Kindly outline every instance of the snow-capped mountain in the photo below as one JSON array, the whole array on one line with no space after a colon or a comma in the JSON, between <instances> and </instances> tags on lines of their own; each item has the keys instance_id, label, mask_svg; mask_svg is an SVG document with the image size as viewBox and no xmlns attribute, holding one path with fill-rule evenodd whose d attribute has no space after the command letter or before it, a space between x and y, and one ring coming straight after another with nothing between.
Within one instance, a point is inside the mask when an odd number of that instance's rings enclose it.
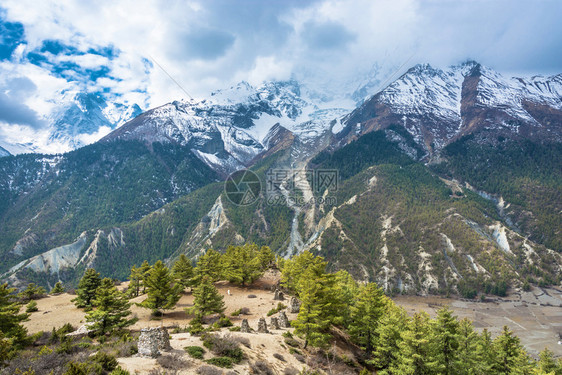
<instances>
[{"instance_id":1,"label":"snow-capped mountain","mask_svg":"<svg viewBox=\"0 0 562 375\"><path fill-rule=\"evenodd\" d=\"M120 140L140 140L149 144L154 142L177 143L190 147L199 158L214 169L222 173L229 173L244 166L251 160L267 148L268 144L266 137L271 128L277 124L292 132L304 142L318 137L329 129L329 122L349 109L327 108L326 104L316 103L302 94L300 85L295 81L283 82L269 82L256 87L244 82L225 90L216 91L207 99L199 101L176 101L148 111L103 138L103 141Z\"/></svg>"},{"instance_id":2,"label":"snow-capped mountain","mask_svg":"<svg viewBox=\"0 0 562 375\"><path fill-rule=\"evenodd\" d=\"M3 157L11 155L9 152L0 146L0 157Z\"/></svg>"},{"instance_id":3,"label":"snow-capped mountain","mask_svg":"<svg viewBox=\"0 0 562 375\"><path fill-rule=\"evenodd\" d=\"M140 107L136 104L131 105L117 102L109 102L97 93L67 92L60 95L54 102L54 109L42 117L43 121L47 123L46 130L37 133L32 137L24 141L11 139L0 139L0 143L13 154L28 153L63 153L95 142L118 127L142 113Z\"/></svg>"},{"instance_id":4,"label":"snow-capped mountain","mask_svg":"<svg viewBox=\"0 0 562 375\"><path fill-rule=\"evenodd\" d=\"M491 69L471 61L444 70L431 67L427 64L414 66L402 76L363 104L342 121L342 125L332 128L339 142L346 142L363 133L385 128L392 124L401 125L408 130L418 144L431 154L464 135L483 129L499 135L556 141L562 140L562 75L524 77L507 77Z\"/></svg>"}]
</instances>

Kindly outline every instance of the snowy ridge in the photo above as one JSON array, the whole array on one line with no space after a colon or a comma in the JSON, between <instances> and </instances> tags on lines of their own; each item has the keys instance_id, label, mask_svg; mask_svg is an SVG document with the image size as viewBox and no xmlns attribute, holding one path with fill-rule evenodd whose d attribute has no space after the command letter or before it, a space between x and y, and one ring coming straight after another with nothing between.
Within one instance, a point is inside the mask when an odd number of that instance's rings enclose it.
<instances>
[{"instance_id":1,"label":"snowy ridge","mask_svg":"<svg viewBox=\"0 0 562 375\"><path fill-rule=\"evenodd\" d=\"M316 103L302 96L301 86L295 81L267 82L255 87L246 82L242 82L232 87L212 93L209 99L202 100L176 101L148 111L104 138L104 140L125 139L141 140L146 143L160 142L164 143L171 142L187 146L193 151L195 155L213 169L222 173L228 173L241 168L268 148L267 136L274 125L278 124L292 132L305 143L318 138L329 130L330 122L337 117L347 113L350 109L330 107L332 103Z\"/></svg>"},{"instance_id":2,"label":"snowy ridge","mask_svg":"<svg viewBox=\"0 0 562 375\"><path fill-rule=\"evenodd\" d=\"M5 149L0 146L0 157L10 156L11 155L10 152L9 152Z\"/></svg>"}]
</instances>

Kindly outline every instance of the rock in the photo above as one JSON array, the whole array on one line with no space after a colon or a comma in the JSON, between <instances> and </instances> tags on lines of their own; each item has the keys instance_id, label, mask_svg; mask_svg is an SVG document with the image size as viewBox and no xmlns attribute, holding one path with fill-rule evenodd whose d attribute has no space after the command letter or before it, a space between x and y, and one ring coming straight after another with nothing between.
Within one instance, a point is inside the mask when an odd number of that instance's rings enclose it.
<instances>
[{"instance_id":1,"label":"rock","mask_svg":"<svg viewBox=\"0 0 562 375\"><path fill-rule=\"evenodd\" d=\"M279 315L279 323L280 327L285 328L290 328L291 326L286 314L284 311L281 311Z\"/></svg>"},{"instance_id":2,"label":"rock","mask_svg":"<svg viewBox=\"0 0 562 375\"><path fill-rule=\"evenodd\" d=\"M257 331L260 333L269 333L266 322L265 318L260 318L258 322L258 327Z\"/></svg>"},{"instance_id":3,"label":"rock","mask_svg":"<svg viewBox=\"0 0 562 375\"><path fill-rule=\"evenodd\" d=\"M240 333L241 332L250 333L251 331L251 329L248 323L248 321L247 319L243 319L241 325Z\"/></svg>"},{"instance_id":4,"label":"rock","mask_svg":"<svg viewBox=\"0 0 562 375\"><path fill-rule=\"evenodd\" d=\"M298 313L300 310L301 303L296 297L292 297L290 302L289 311L292 313Z\"/></svg>"},{"instance_id":5,"label":"rock","mask_svg":"<svg viewBox=\"0 0 562 375\"><path fill-rule=\"evenodd\" d=\"M274 300L281 300L281 301L285 299L284 296L283 292L282 292L278 289L276 289L274 293Z\"/></svg>"},{"instance_id":6,"label":"rock","mask_svg":"<svg viewBox=\"0 0 562 375\"><path fill-rule=\"evenodd\" d=\"M161 354L160 351L167 351L172 349L169 342L169 335L167 329L163 327L158 327L156 328L146 328L142 329L139 337L138 344L138 353L142 356L155 358Z\"/></svg>"},{"instance_id":7,"label":"rock","mask_svg":"<svg viewBox=\"0 0 562 375\"><path fill-rule=\"evenodd\" d=\"M276 317L272 317L270 320L270 326L272 329L279 330L280 328L278 319Z\"/></svg>"},{"instance_id":8,"label":"rock","mask_svg":"<svg viewBox=\"0 0 562 375\"><path fill-rule=\"evenodd\" d=\"M91 330L87 327L89 326L85 324L81 326L75 331L67 334L66 335L66 336L75 337L80 337L88 335L88 334Z\"/></svg>"}]
</instances>

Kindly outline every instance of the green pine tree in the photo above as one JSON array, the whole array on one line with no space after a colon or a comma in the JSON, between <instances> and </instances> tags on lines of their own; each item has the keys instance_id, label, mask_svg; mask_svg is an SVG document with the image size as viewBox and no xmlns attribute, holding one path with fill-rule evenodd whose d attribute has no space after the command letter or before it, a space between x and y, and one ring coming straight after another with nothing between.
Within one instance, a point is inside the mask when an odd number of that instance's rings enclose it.
<instances>
[{"instance_id":1,"label":"green pine tree","mask_svg":"<svg viewBox=\"0 0 562 375\"><path fill-rule=\"evenodd\" d=\"M258 252L256 256L257 258L257 262L261 271L265 271L271 267L275 262L275 255L271 249L267 246L262 246Z\"/></svg>"},{"instance_id":2,"label":"green pine tree","mask_svg":"<svg viewBox=\"0 0 562 375\"><path fill-rule=\"evenodd\" d=\"M430 341L430 318L428 314L424 312L414 314L407 324L407 329L403 330L401 334L401 341L399 345L399 350L396 361L391 365L390 372L394 374L415 375L429 375L433 373L428 365L432 360Z\"/></svg>"},{"instance_id":3,"label":"green pine tree","mask_svg":"<svg viewBox=\"0 0 562 375\"><path fill-rule=\"evenodd\" d=\"M33 283L29 283L27 287L23 291L19 293L20 298L25 301L29 301L33 299L38 299L43 297L47 294L44 288Z\"/></svg>"},{"instance_id":4,"label":"green pine tree","mask_svg":"<svg viewBox=\"0 0 562 375\"><path fill-rule=\"evenodd\" d=\"M216 251L212 249L208 249L205 254L198 258L197 265L194 270L194 282L196 286L201 281L204 276L208 276L212 282L219 281L221 277L221 259L222 255Z\"/></svg>"},{"instance_id":5,"label":"green pine tree","mask_svg":"<svg viewBox=\"0 0 562 375\"><path fill-rule=\"evenodd\" d=\"M161 310L172 309L180 298L181 286L176 285L172 276L168 268L161 261L157 261L151 269L145 279L144 283L146 287L147 297L139 306L151 309L154 315L161 315Z\"/></svg>"},{"instance_id":6,"label":"green pine tree","mask_svg":"<svg viewBox=\"0 0 562 375\"><path fill-rule=\"evenodd\" d=\"M250 284L260 277L263 273L257 257L257 246L254 244L247 244L243 246L229 246L222 257L221 262L222 273L225 279L233 283L243 285Z\"/></svg>"},{"instance_id":7,"label":"green pine tree","mask_svg":"<svg viewBox=\"0 0 562 375\"><path fill-rule=\"evenodd\" d=\"M64 287L62 283L63 282L58 281L51 290L50 293L51 294L57 294L64 293L65 291Z\"/></svg>"},{"instance_id":8,"label":"green pine tree","mask_svg":"<svg viewBox=\"0 0 562 375\"><path fill-rule=\"evenodd\" d=\"M334 290L333 299L334 301L332 307L334 311L334 318L332 321L333 324L341 327L348 328L351 323L351 315L350 306L352 306L360 289L358 284L348 272L344 270L341 270L332 275L334 279Z\"/></svg>"},{"instance_id":9,"label":"green pine tree","mask_svg":"<svg viewBox=\"0 0 562 375\"><path fill-rule=\"evenodd\" d=\"M128 318L131 314L130 305L125 295L116 288L113 281L108 278L104 278L97 290L94 303L96 308L90 311L86 316L87 322L91 323L89 327L95 335L101 336L133 324L138 320L135 318Z\"/></svg>"},{"instance_id":10,"label":"green pine tree","mask_svg":"<svg viewBox=\"0 0 562 375\"><path fill-rule=\"evenodd\" d=\"M434 347L434 361L430 364L435 372L446 375L451 375L459 373L458 363L459 353L459 323L456 317L448 307L444 307L437 311L437 318L433 321L432 340Z\"/></svg>"},{"instance_id":11,"label":"green pine tree","mask_svg":"<svg viewBox=\"0 0 562 375\"><path fill-rule=\"evenodd\" d=\"M301 301L301 306L296 320L290 322L295 328L294 332L305 340L304 349L309 345L319 347L323 347L327 345L331 337L329 330L331 323L331 317L328 313L331 311L330 300L330 296L329 281L326 275L318 276L313 268L309 268L305 272L299 279L299 283L297 287Z\"/></svg>"},{"instance_id":12,"label":"green pine tree","mask_svg":"<svg viewBox=\"0 0 562 375\"><path fill-rule=\"evenodd\" d=\"M151 267L147 260L144 260L140 267L138 267L138 272L141 278L140 281L143 289L142 290L142 294L146 293L146 287L145 280L148 276L150 272L151 268Z\"/></svg>"},{"instance_id":13,"label":"green pine tree","mask_svg":"<svg viewBox=\"0 0 562 375\"><path fill-rule=\"evenodd\" d=\"M194 273L193 267L190 260L186 256L185 254L181 254L178 259L174 264L172 268L172 272L173 276L177 283L183 287L184 289L192 285Z\"/></svg>"},{"instance_id":14,"label":"green pine tree","mask_svg":"<svg viewBox=\"0 0 562 375\"><path fill-rule=\"evenodd\" d=\"M408 319L404 310L396 305L392 303L387 310L381 319L379 324L376 329L375 336L377 337L375 347L373 351L373 359L368 362L380 369L379 374L393 374L389 369L397 366L399 350L401 341L401 332L406 329Z\"/></svg>"},{"instance_id":15,"label":"green pine tree","mask_svg":"<svg viewBox=\"0 0 562 375\"><path fill-rule=\"evenodd\" d=\"M502 332L493 342L494 351L496 355L495 358L495 362L492 368L498 374L506 374L528 374L530 370L529 358L522 348L518 337L513 335L512 331L506 326L504 326Z\"/></svg>"},{"instance_id":16,"label":"green pine tree","mask_svg":"<svg viewBox=\"0 0 562 375\"><path fill-rule=\"evenodd\" d=\"M91 308L93 305L93 301L95 297L97 289L101 283L100 274L93 269L94 268L90 268L85 271L84 275L80 281L78 287L76 291L77 297L72 300L78 308Z\"/></svg>"},{"instance_id":17,"label":"green pine tree","mask_svg":"<svg viewBox=\"0 0 562 375\"><path fill-rule=\"evenodd\" d=\"M545 374L562 375L562 366L560 362L555 360L553 352L546 347L539 355L539 360L537 364L539 370L541 374Z\"/></svg>"},{"instance_id":18,"label":"green pine tree","mask_svg":"<svg viewBox=\"0 0 562 375\"><path fill-rule=\"evenodd\" d=\"M129 276L130 283L129 284L129 289L128 293L130 297L138 297L140 294L144 276L143 273L140 268L136 267L134 264L131 268L131 272Z\"/></svg>"},{"instance_id":19,"label":"green pine tree","mask_svg":"<svg viewBox=\"0 0 562 375\"><path fill-rule=\"evenodd\" d=\"M476 350L476 356L479 360L478 369L476 370L481 371L475 373L488 374L492 374L494 370L492 370L495 360L495 349L493 346L493 341L491 335L487 329L484 329L480 336L479 334Z\"/></svg>"},{"instance_id":20,"label":"green pine tree","mask_svg":"<svg viewBox=\"0 0 562 375\"><path fill-rule=\"evenodd\" d=\"M196 320L200 322L207 315L215 313L221 313L225 310L223 298L219 293L208 276L203 276L198 286L193 290L194 300L194 305L192 308L186 309L188 313L195 315Z\"/></svg>"},{"instance_id":21,"label":"green pine tree","mask_svg":"<svg viewBox=\"0 0 562 375\"><path fill-rule=\"evenodd\" d=\"M326 263L323 258L314 256L310 251L306 250L300 254L291 258L292 259L285 260L282 269L281 283L290 290L298 292L297 290L301 279L305 273L309 268L313 269L317 277L325 273Z\"/></svg>"},{"instance_id":22,"label":"green pine tree","mask_svg":"<svg viewBox=\"0 0 562 375\"><path fill-rule=\"evenodd\" d=\"M478 351L477 349L480 339L478 335L474 330L472 322L466 318L463 318L459 323L459 328L458 332L459 334L458 365L456 366L459 370L458 375L464 374L468 375L473 374L476 372L480 372L481 368L481 358L478 357Z\"/></svg>"},{"instance_id":23,"label":"green pine tree","mask_svg":"<svg viewBox=\"0 0 562 375\"><path fill-rule=\"evenodd\" d=\"M353 342L357 344L368 353L371 353L377 340L376 332L382 317L387 310L389 302L383 291L374 283L369 283L364 286L361 286L355 301L350 307L350 316L349 333Z\"/></svg>"},{"instance_id":24,"label":"green pine tree","mask_svg":"<svg viewBox=\"0 0 562 375\"><path fill-rule=\"evenodd\" d=\"M16 299L14 288L9 288L7 283L0 285L0 331L5 339L10 343L9 352L23 348L24 345L28 343L27 336L27 330L20 324L28 319L29 314L25 313L20 313L21 304Z\"/></svg>"}]
</instances>

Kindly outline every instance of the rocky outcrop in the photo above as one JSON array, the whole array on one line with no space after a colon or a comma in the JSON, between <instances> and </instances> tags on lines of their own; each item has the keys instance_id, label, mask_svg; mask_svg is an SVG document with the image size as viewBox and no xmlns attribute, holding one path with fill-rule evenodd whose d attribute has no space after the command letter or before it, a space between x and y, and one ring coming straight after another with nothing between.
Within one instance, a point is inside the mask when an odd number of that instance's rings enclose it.
<instances>
[{"instance_id":1,"label":"rocky outcrop","mask_svg":"<svg viewBox=\"0 0 562 375\"><path fill-rule=\"evenodd\" d=\"M284 296L283 292L282 292L278 289L276 289L274 293L274 300L279 300L281 301L285 299Z\"/></svg>"},{"instance_id":2,"label":"rocky outcrop","mask_svg":"<svg viewBox=\"0 0 562 375\"><path fill-rule=\"evenodd\" d=\"M280 328L279 322L278 319L279 318L273 317L270 320L270 325L271 329L279 330Z\"/></svg>"}]
</instances>

